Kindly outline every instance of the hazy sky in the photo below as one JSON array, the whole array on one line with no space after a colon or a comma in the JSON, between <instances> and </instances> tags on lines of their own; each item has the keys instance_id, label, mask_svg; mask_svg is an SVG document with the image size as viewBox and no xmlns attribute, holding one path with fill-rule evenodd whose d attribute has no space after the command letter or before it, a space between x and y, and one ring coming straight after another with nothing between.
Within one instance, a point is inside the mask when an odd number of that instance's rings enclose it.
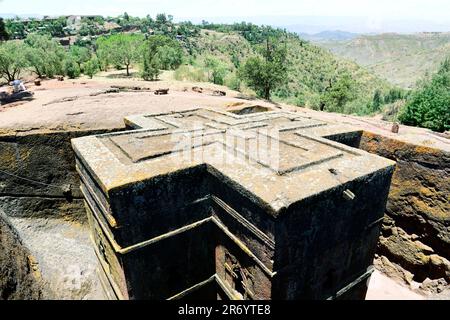
<instances>
[{"instance_id":1,"label":"hazy sky","mask_svg":"<svg viewBox=\"0 0 450 320\"><path fill-rule=\"evenodd\" d=\"M0 0L0 13L35 14L92 14L117 15L126 11L130 14L142 16L148 13L164 12L183 17L244 16L273 15L309 16L367 16L380 15L384 18L417 18L434 20L450 19L450 0L444 0L274 0L155 0L81 0L75 1L53 0Z\"/></svg>"},{"instance_id":2,"label":"hazy sky","mask_svg":"<svg viewBox=\"0 0 450 320\"><path fill-rule=\"evenodd\" d=\"M131 15L144 16L148 14L165 13L174 15L176 20L188 18L198 21L203 18L215 21L214 17L221 18L234 17L237 22L239 17L247 17L270 16L283 16L298 17L303 16L316 17L355 17L364 18L367 23L366 27L376 29L390 21L420 20L422 24L430 21L430 26L438 24L450 26L450 0L211 0L80 0L76 1L58 0L0 0L0 13L52 15L69 14L98 14L115 16L126 11ZM285 25L291 24L296 19L287 19ZM271 21L267 21L266 24L279 24ZM266 20L258 21L263 24Z\"/></svg>"}]
</instances>

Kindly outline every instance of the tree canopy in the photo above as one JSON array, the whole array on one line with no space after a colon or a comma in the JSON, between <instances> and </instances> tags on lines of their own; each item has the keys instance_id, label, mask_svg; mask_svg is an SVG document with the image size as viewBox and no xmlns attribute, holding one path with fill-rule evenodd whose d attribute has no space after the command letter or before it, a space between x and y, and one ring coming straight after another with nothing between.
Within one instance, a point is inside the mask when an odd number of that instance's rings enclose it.
<instances>
[{"instance_id":1,"label":"tree canopy","mask_svg":"<svg viewBox=\"0 0 450 320\"><path fill-rule=\"evenodd\" d=\"M74 45L70 47L69 53L78 65L80 69L82 68L82 64L83 64L90 60L91 56L91 52L88 48L76 45Z\"/></svg>"},{"instance_id":2,"label":"tree canopy","mask_svg":"<svg viewBox=\"0 0 450 320\"><path fill-rule=\"evenodd\" d=\"M409 125L425 127L435 131L443 131L450 130L450 59L446 59L442 64L438 72L429 80L424 82L421 87L417 91L413 92L399 116L399 120L403 123Z\"/></svg>"},{"instance_id":3,"label":"tree canopy","mask_svg":"<svg viewBox=\"0 0 450 320\"><path fill-rule=\"evenodd\" d=\"M142 66L143 68L142 75L145 80L155 80L159 75L161 69L166 70L173 70L177 68L181 65L183 57L183 51L179 43L175 40L167 36L161 35L156 35L149 37L142 49L142 57L143 61Z\"/></svg>"},{"instance_id":4,"label":"tree canopy","mask_svg":"<svg viewBox=\"0 0 450 320\"><path fill-rule=\"evenodd\" d=\"M285 82L287 72L286 57L286 48L281 44L272 39L272 40L267 39L265 46L259 49L261 55L256 55L247 59L240 69L240 76L249 86L255 90L258 95L266 99L270 99L272 90L273 90Z\"/></svg>"},{"instance_id":5,"label":"tree canopy","mask_svg":"<svg viewBox=\"0 0 450 320\"><path fill-rule=\"evenodd\" d=\"M141 49L144 42L144 37L141 35L127 34L119 33L121 34L116 34L106 37L102 37L97 40L98 51L101 53L100 56L108 60L108 63L112 63L116 66L126 67L127 76L131 75L129 71L131 65L139 60L141 53Z\"/></svg>"},{"instance_id":6,"label":"tree canopy","mask_svg":"<svg viewBox=\"0 0 450 320\"><path fill-rule=\"evenodd\" d=\"M39 77L47 76L48 77L52 77L56 74L61 74L63 71L63 63L66 54L64 48L57 42L48 35L31 34L27 36L24 42L26 44L25 55L29 65Z\"/></svg>"},{"instance_id":7,"label":"tree canopy","mask_svg":"<svg viewBox=\"0 0 450 320\"><path fill-rule=\"evenodd\" d=\"M322 94L321 97L320 110L323 111L342 112L342 110L346 104L356 98L356 95L354 89L355 83L351 76L347 73L344 73L337 76L336 78L329 81L329 85Z\"/></svg>"},{"instance_id":8,"label":"tree canopy","mask_svg":"<svg viewBox=\"0 0 450 320\"><path fill-rule=\"evenodd\" d=\"M0 45L0 76L9 82L19 78L22 71L27 65L27 61L25 57L25 45L21 42L13 41L9 41Z\"/></svg>"},{"instance_id":9,"label":"tree canopy","mask_svg":"<svg viewBox=\"0 0 450 320\"><path fill-rule=\"evenodd\" d=\"M88 75L92 80L93 77L100 69L99 61L98 61L97 57L94 56L83 65L84 74Z\"/></svg>"}]
</instances>

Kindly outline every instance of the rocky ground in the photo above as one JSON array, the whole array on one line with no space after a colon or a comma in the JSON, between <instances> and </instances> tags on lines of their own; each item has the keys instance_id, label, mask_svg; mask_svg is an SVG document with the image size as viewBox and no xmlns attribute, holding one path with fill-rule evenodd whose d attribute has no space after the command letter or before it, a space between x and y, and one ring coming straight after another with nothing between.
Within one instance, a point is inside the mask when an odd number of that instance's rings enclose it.
<instances>
[{"instance_id":1,"label":"rocky ground","mask_svg":"<svg viewBox=\"0 0 450 320\"><path fill-rule=\"evenodd\" d=\"M34 92L34 99L29 102L0 106L0 133L27 131L52 131L76 129L117 128L123 127L123 118L128 115L149 112L163 112L201 107L212 107L224 109L229 105L235 103L252 103L252 101L237 98L239 93L212 84L168 81L147 82L136 79L128 79L99 77L92 80L86 79L66 80L61 82L56 80L45 81L38 87L31 83L27 84L27 88ZM155 95L153 91L162 88L170 88L168 95ZM226 91L226 97L214 96L213 92L218 89ZM275 105L260 100L254 103L275 107ZM202 93L192 91L193 86L202 88Z\"/></svg>"},{"instance_id":2,"label":"rocky ground","mask_svg":"<svg viewBox=\"0 0 450 320\"><path fill-rule=\"evenodd\" d=\"M124 128L123 118L129 115L153 112L163 112L204 107L210 107L230 111L247 107L261 110L282 108L327 121L354 125L366 131L407 144L440 150L446 154L450 151L448 136L436 134L424 129L401 126L398 134L391 132L392 124L376 118L350 116L318 112L312 110L245 97L239 93L220 86L202 83L178 82L167 79L155 82L148 82L120 77L120 73L114 72L100 75L91 80L86 78L61 81L53 80L43 81L41 86L26 85L34 94L33 100L22 103L15 103L0 106L0 136L7 137L5 141L21 152L10 156L22 158L24 164L34 157L21 148L28 136L69 131L78 133L91 130L120 130ZM438 213L428 218L424 215L428 233L418 236L408 229L409 233L403 230L406 226L393 224L387 219L384 224L384 233L379 245L390 253L398 251L400 256L413 257L411 263L422 268L434 266L432 279L419 279L398 265L405 262L401 259L395 263L382 256L376 259L376 271L369 285L368 299L450 299L450 290L446 280L446 270L450 270L449 263L424 243L431 231L441 230L444 235L439 253L444 253L447 234L441 227L448 225L448 213L442 217L435 217L441 212L445 213L447 201L435 198L433 203ZM58 267L58 259L64 259L67 265L71 265L71 256L84 251L85 265L95 266L95 257L90 249L83 225L62 215L55 220L43 213L33 217L32 224L27 215L14 214L11 221L18 234L11 246L21 242L34 253L33 262L39 264L43 277L60 277L62 287L49 289L66 295L63 297L81 299L100 298L98 284L94 275L94 268L61 271ZM398 196L399 201L392 205L393 218L397 207L423 209L425 190L421 198L414 192ZM9 186L0 181L0 203L12 195L2 195L2 188ZM169 88L169 95L155 95L153 91L162 88ZM60 208L55 200L59 195L44 191L48 201L52 200ZM29 264L25 254L15 262L23 266ZM47 243L52 236L59 239L57 247ZM52 292L33 292L29 296L45 295L51 296ZM214 90L226 91L226 96L214 96ZM378 137L366 137L368 148L375 147L369 143ZM414 202L404 201L412 193ZM2 237L0 246L6 242L4 233L0 233ZM445 195L447 184L440 182ZM78 280L82 274L86 280L80 284ZM17 193L26 192L25 188L19 188ZM32 204L38 200L33 194ZM28 274L18 275L27 279ZM56 177L44 177L50 181ZM404 168L412 167L405 162ZM11 144L8 139L18 141ZM403 184L399 176L398 183ZM427 188L432 192L427 181ZM7 89L0 87L0 91Z\"/></svg>"},{"instance_id":3,"label":"rocky ground","mask_svg":"<svg viewBox=\"0 0 450 320\"><path fill-rule=\"evenodd\" d=\"M42 297L42 292L41 275L35 259L25 247L14 227L9 222L2 210L0 208L0 300L15 300L19 299L23 300L34 299L38 299Z\"/></svg>"}]
</instances>

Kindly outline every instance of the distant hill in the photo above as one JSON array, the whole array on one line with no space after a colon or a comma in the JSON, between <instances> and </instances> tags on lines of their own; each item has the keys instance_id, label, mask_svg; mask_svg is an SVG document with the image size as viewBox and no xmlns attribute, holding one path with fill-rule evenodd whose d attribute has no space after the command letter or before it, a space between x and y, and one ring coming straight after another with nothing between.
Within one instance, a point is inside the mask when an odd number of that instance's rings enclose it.
<instances>
[{"instance_id":1,"label":"distant hill","mask_svg":"<svg viewBox=\"0 0 450 320\"><path fill-rule=\"evenodd\" d=\"M79 28L67 24L68 18L56 18L30 22L6 21L6 30L17 39L24 39L28 34L36 32L49 34L54 38L75 37L75 45L87 47L93 54L96 40L100 35L106 35L113 32L104 28L107 23L115 23L117 27L114 32L145 34L143 38L155 35L164 35L178 41L184 49L184 64L174 70L174 79L179 80L211 81L220 84L225 84L234 89L240 89L250 97L253 93L241 80L238 70L250 57L261 54L261 46L265 48L268 39L286 49L286 71L284 84L272 91L272 98L278 101L318 109L335 108L337 112L348 113L366 113L371 111L367 106L371 104L376 93L385 96L393 89L392 85L356 63L337 56L329 51L301 38L297 34L280 29L266 26L259 26L243 22L231 25L204 23L197 25L187 22L174 23L164 15L159 15L156 19L133 17L126 19L122 17L82 17ZM354 35L340 31L331 31L318 34L323 38L347 38ZM213 72L220 75L220 80L214 78Z\"/></svg>"},{"instance_id":2,"label":"distant hill","mask_svg":"<svg viewBox=\"0 0 450 320\"><path fill-rule=\"evenodd\" d=\"M341 58L322 48L312 43L307 42L295 36L290 36L287 40L289 70L285 87L274 93L277 100L307 107L317 108L320 94L334 76L338 73L349 73L355 82L354 90L357 94L357 98L345 106L343 113L357 113L372 100L374 93L378 90L385 95L392 87L387 81L383 80L365 68L347 59ZM232 56L237 56L239 60L243 61L250 56L255 53L254 48L240 32L220 32L203 30L200 36L191 40L198 54L209 54L217 57L233 69Z\"/></svg>"},{"instance_id":3,"label":"distant hill","mask_svg":"<svg viewBox=\"0 0 450 320\"><path fill-rule=\"evenodd\" d=\"M335 30L337 31L324 31L317 33L313 34L303 33L299 33L299 36L304 39L310 41L316 42L325 41L338 41L351 40L359 36L359 35L360 34L343 31Z\"/></svg>"},{"instance_id":4,"label":"distant hill","mask_svg":"<svg viewBox=\"0 0 450 320\"><path fill-rule=\"evenodd\" d=\"M341 40L327 41L321 40L313 41L318 45L330 50L337 55L350 59L369 69L379 76L386 79L394 84L407 88L411 88L415 86L416 82L428 72L433 74L438 68L440 63L448 56L450 56L450 32L446 33L420 33L407 35L394 33L375 35L362 35L350 40Z\"/></svg>"}]
</instances>

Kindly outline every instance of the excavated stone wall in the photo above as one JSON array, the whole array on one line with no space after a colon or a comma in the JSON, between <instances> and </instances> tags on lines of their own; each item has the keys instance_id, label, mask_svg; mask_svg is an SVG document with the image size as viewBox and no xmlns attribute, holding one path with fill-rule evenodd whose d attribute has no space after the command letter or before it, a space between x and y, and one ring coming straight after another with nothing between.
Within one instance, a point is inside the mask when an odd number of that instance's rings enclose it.
<instances>
[{"instance_id":1,"label":"excavated stone wall","mask_svg":"<svg viewBox=\"0 0 450 320\"><path fill-rule=\"evenodd\" d=\"M0 209L0 300L14 299L15 300L20 299L24 300L33 299L39 299L41 296L40 272L36 269L35 259L23 245L19 237L2 211Z\"/></svg>"},{"instance_id":2,"label":"excavated stone wall","mask_svg":"<svg viewBox=\"0 0 450 320\"><path fill-rule=\"evenodd\" d=\"M75 162L71 149L70 140L77 137L108 132L112 130L90 130L86 131L56 132L9 135L0 136L0 206L8 216L21 217L39 217L68 218L72 220L84 220L82 197L79 188L79 178L75 170Z\"/></svg>"},{"instance_id":3,"label":"excavated stone wall","mask_svg":"<svg viewBox=\"0 0 450 320\"><path fill-rule=\"evenodd\" d=\"M85 131L22 133L0 136L0 212L4 213L0 218L0 299L36 299L40 298L51 299L57 298L74 299L102 298L101 290L97 281L95 266L95 256L91 249L84 206L80 192L79 178L75 168L75 159L69 142L72 138L121 130L93 130ZM41 275L41 290L37 290L32 278L31 264Z\"/></svg>"},{"instance_id":4,"label":"excavated stone wall","mask_svg":"<svg viewBox=\"0 0 450 320\"><path fill-rule=\"evenodd\" d=\"M9 218L8 223L4 215L0 217L0 299L37 299L43 295L35 279L34 269L42 267L42 261L50 251L61 252L67 251L64 246L57 248L48 248L33 258L28 247L43 247L33 243L33 237L38 233L42 235L41 240L59 232L63 238L68 234L76 234L69 241L79 241L83 244L80 250L88 250L88 239L84 239L85 211L79 190L79 179L75 169L74 158L69 139L82 136L122 130L118 127L117 130L98 130L71 132L45 132L12 134L0 136L0 170L46 184L38 184L0 173L0 211L4 211ZM449 202L450 186L450 156L448 152L428 147L421 147L364 131L359 148L396 161L397 165L393 178L382 232L379 244L378 252L414 274L414 280L421 282L425 279L444 279L450 284L450 206ZM97 286L91 278L81 290L67 291L65 285L53 289L52 296L62 296L75 299L97 297ZM95 259L94 254L88 253L88 259ZM93 270L79 270L91 274ZM25 237L26 243L20 242Z\"/></svg>"},{"instance_id":5,"label":"excavated stone wall","mask_svg":"<svg viewBox=\"0 0 450 320\"><path fill-rule=\"evenodd\" d=\"M392 181L386 212L379 244L379 253L414 274L414 280L421 282L427 279L444 279L450 283L450 154L442 150L409 144L401 141L366 132L363 133L360 148L393 160L397 162L396 169Z\"/></svg>"}]
</instances>

